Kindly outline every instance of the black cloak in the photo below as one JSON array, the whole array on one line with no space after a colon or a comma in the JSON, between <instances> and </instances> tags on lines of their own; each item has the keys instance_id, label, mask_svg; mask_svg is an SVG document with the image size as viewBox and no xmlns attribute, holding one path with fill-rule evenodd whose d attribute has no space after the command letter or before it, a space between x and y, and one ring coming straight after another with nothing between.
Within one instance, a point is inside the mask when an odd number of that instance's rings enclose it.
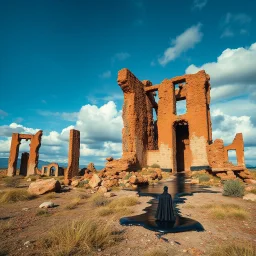
<instances>
[{"instance_id":1,"label":"black cloak","mask_svg":"<svg viewBox=\"0 0 256 256\"><path fill-rule=\"evenodd\" d=\"M156 220L163 221L175 221L176 217L175 216L173 207L172 198L170 194L168 194L168 187L165 186L164 188L164 192L159 196L159 200L157 209L156 214L155 216Z\"/></svg>"}]
</instances>

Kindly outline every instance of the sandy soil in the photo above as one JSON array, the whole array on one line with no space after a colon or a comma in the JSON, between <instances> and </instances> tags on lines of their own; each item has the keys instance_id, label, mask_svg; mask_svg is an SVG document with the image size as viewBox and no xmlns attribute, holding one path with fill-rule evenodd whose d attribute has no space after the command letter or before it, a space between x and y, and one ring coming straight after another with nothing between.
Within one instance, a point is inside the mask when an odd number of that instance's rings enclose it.
<instances>
[{"instance_id":1,"label":"sandy soil","mask_svg":"<svg viewBox=\"0 0 256 256\"><path fill-rule=\"evenodd\" d=\"M135 255L140 256L153 249L159 249L169 255L208 255L214 248L220 244L235 241L250 241L256 244L256 203L238 198L225 197L220 194L204 193L199 193L192 196L187 196L184 204L179 204L178 207L180 209L182 216L191 218L200 222L205 228L205 232L186 232L164 235L162 240L156 237L156 233L138 226L132 226L124 227L120 225L118 219L110 216L100 217L107 222L112 221L114 225L125 231L123 241L116 245L99 252L95 252L96 255L110 255L108 256ZM73 219L82 219L93 218L97 209L90 203L88 199L82 199L80 204L76 209L70 210L64 208L73 198L77 198L79 194L86 194L80 189L73 189L72 191L64 193L56 194L56 198L52 199L47 199L47 195L43 195L36 199L17 203L0 205L0 251L7 250L9 255L45 255L41 248L37 247L37 243L41 238L46 236L49 231ZM225 219L223 220L214 219L210 214L208 209L203 207L207 204L216 204L237 204L248 212L249 216L246 220ZM51 216L35 216L38 210L38 206L45 201L52 201L59 206L48 210ZM133 207L134 215L142 213L143 209L149 205L150 197L139 197L140 204ZM122 191L115 191L118 197L132 195L136 195L136 192ZM27 241L31 241L28 246L23 245ZM219 187L214 189L221 190Z\"/></svg>"}]
</instances>

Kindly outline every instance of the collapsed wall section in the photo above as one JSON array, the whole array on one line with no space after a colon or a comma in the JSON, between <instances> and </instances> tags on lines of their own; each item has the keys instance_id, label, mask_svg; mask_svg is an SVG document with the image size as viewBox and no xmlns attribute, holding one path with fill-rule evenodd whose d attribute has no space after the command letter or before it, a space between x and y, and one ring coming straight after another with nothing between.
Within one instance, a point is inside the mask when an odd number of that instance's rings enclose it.
<instances>
[{"instance_id":1,"label":"collapsed wall section","mask_svg":"<svg viewBox=\"0 0 256 256\"><path fill-rule=\"evenodd\" d=\"M124 127L122 131L123 153L121 159L111 161L106 164L106 169L109 171L136 170L141 167L146 165L146 151L148 147L153 148L154 144L153 140L154 136L153 131L153 122L152 105L151 101L147 99L147 96L143 88L152 85L149 81L140 82L128 69L121 69L118 74L118 83L124 94L123 115L122 113Z\"/></svg>"}]
</instances>

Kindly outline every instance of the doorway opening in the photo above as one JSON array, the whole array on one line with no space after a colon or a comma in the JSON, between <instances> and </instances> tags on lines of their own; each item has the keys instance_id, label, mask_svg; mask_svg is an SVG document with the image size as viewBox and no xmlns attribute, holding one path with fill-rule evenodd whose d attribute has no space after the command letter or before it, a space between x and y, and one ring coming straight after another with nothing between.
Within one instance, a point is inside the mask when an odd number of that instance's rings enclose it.
<instances>
[{"instance_id":1,"label":"doorway opening","mask_svg":"<svg viewBox=\"0 0 256 256\"><path fill-rule=\"evenodd\" d=\"M175 124L176 140L176 156L177 172L180 172L185 171L190 169L191 159L190 147L189 142L189 134L188 123L184 121L179 121L179 122Z\"/></svg>"},{"instance_id":2,"label":"doorway opening","mask_svg":"<svg viewBox=\"0 0 256 256\"><path fill-rule=\"evenodd\" d=\"M234 165L237 166L237 161L236 150L228 150L228 161Z\"/></svg>"},{"instance_id":3,"label":"doorway opening","mask_svg":"<svg viewBox=\"0 0 256 256\"><path fill-rule=\"evenodd\" d=\"M55 176L56 172L55 174L56 170L55 166L51 166L50 168L50 172L49 176Z\"/></svg>"}]
</instances>

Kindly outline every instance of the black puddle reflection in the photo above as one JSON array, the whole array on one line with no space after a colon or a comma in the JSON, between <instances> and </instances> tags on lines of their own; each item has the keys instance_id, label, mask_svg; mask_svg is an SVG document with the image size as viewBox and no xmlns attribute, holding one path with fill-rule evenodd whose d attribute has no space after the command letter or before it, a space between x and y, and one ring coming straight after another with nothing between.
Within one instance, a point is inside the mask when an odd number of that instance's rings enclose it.
<instances>
[{"instance_id":1,"label":"black puddle reflection","mask_svg":"<svg viewBox=\"0 0 256 256\"><path fill-rule=\"evenodd\" d=\"M178 208L177 209L177 204L186 202L184 201L187 199L182 196L190 196L194 193L201 193L205 192L210 193L219 193L214 191L209 190L204 187L190 184L185 182L185 177L183 173L178 173L174 180L159 183L156 185L152 185L138 189L139 196L149 196L154 198L149 202L151 205L144 209L145 213L135 216L128 217L124 217L120 219L120 224L127 226L131 225L142 226L147 229L157 232L166 233L175 233L189 231L204 231L203 226L197 221L190 218L182 217ZM175 209L177 216L175 222L156 221L155 214L157 209L158 201L158 195L163 193L163 187L168 185L168 191L172 196Z\"/></svg>"}]
</instances>

